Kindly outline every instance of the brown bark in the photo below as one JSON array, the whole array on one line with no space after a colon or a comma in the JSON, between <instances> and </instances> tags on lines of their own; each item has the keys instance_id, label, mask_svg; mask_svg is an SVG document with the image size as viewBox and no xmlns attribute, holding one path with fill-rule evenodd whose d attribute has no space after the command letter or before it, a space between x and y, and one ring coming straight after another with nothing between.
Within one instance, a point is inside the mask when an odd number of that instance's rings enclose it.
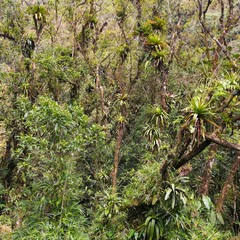
<instances>
[{"instance_id":1,"label":"brown bark","mask_svg":"<svg viewBox=\"0 0 240 240\"><path fill-rule=\"evenodd\" d=\"M196 146L191 150L189 151L188 145L189 145L187 140L187 144L179 146L184 134L184 125L179 132L177 136L177 142L172 152L168 157L164 164L163 163L160 169L160 174L167 172L167 168L168 168L170 164L174 169L178 169L187 163L193 158L203 151L205 149L212 143L214 143L223 147L229 148L235 150L240 151L240 144L234 143L229 142L216 136L214 135L216 134L210 134L212 135L205 134L205 140L201 143ZM184 147L181 151L178 149Z\"/></svg>"},{"instance_id":2,"label":"brown bark","mask_svg":"<svg viewBox=\"0 0 240 240\"><path fill-rule=\"evenodd\" d=\"M194 157L198 155L200 153L207 147L211 144L211 141L207 140L206 140L197 146L191 151L184 154L181 154L181 156L176 156L176 152L173 154L169 154L167 158L160 167L160 175L161 175L163 180L166 180L168 175L168 168L170 165L176 170L180 168L187 163Z\"/></svg>"},{"instance_id":3,"label":"brown bark","mask_svg":"<svg viewBox=\"0 0 240 240\"><path fill-rule=\"evenodd\" d=\"M173 164L172 164L175 169L179 169L180 167L184 165L194 157L198 155L200 153L211 144L211 141L207 140L206 140L200 144L191 151L187 153L186 153L181 157L177 160L174 161Z\"/></svg>"},{"instance_id":4,"label":"brown bark","mask_svg":"<svg viewBox=\"0 0 240 240\"><path fill-rule=\"evenodd\" d=\"M46 23L46 21L44 19L40 21L38 20L36 14L33 14L33 18L35 27L36 37L36 42L40 42L39 41L43 32L44 27Z\"/></svg>"},{"instance_id":5,"label":"brown bark","mask_svg":"<svg viewBox=\"0 0 240 240\"><path fill-rule=\"evenodd\" d=\"M207 139L193 149L192 151L186 153L182 156L173 162L172 166L176 169L180 168L182 166L192 159L192 158L196 156L200 153L207 147L212 143L215 143L221 146L239 151L240 151L240 144L232 143L227 141L223 139L221 139L212 135L207 135L206 133L205 138Z\"/></svg>"},{"instance_id":6,"label":"brown bark","mask_svg":"<svg viewBox=\"0 0 240 240\"><path fill-rule=\"evenodd\" d=\"M5 153L3 159L9 160L7 159L9 159L11 155L12 141L12 137L9 137L6 142L6 146Z\"/></svg>"},{"instance_id":7,"label":"brown bark","mask_svg":"<svg viewBox=\"0 0 240 240\"><path fill-rule=\"evenodd\" d=\"M224 5L224 1L220 0L220 4L221 12L219 20L219 26L222 31L221 32L218 38L214 35L211 29L207 25L205 17L210 5L212 2L212 0L208 0L207 6L205 10L203 8L203 2L200 0L198 0L199 20L202 30L205 35L205 36L209 36L216 44L217 46L216 50L214 54L213 65L213 71L217 70L218 61L220 52L223 52L226 57L231 63L233 67L237 69L239 67L236 63L231 57L228 48L227 49L226 35L229 31L239 20L239 16L233 16L233 7L234 9L233 1L231 0L228 1L228 15L226 21L225 18L224 13L226 8Z\"/></svg>"},{"instance_id":8,"label":"brown bark","mask_svg":"<svg viewBox=\"0 0 240 240\"><path fill-rule=\"evenodd\" d=\"M221 109L220 110L221 113L225 108L227 108L234 98L235 96L240 95L240 90L234 90L231 94L228 99L227 98L223 105Z\"/></svg>"},{"instance_id":9,"label":"brown bark","mask_svg":"<svg viewBox=\"0 0 240 240\"><path fill-rule=\"evenodd\" d=\"M202 179L199 189L199 194L200 196L204 195L208 195L209 190L209 186L211 178L211 173L213 165L215 161L215 157L217 148L217 146L216 144L212 144L210 147L209 151L209 155L208 160L206 163Z\"/></svg>"},{"instance_id":10,"label":"brown bark","mask_svg":"<svg viewBox=\"0 0 240 240\"><path fill-rule=\"evenodd\" d=\"M105 126L107 125L107 119L105 110L104 99L104 90L101 84L99 73L99 66L97 66L96 71L96 89L99 93L100 98L100 102L102 117L104 127Z\"/></svg>"},{"instance_id":11,"label":"brown bark","mask_svg":"<svg viewBox=\"0 0 240 240\"><path fill-rule=\"evenodd\" d=\"M115 147L114 161L114 165L112 173L112 193L115 194L117 189L117 177L119 162L119 158L120 150L122 142L124 130L124 125L123 123L119 123L118 126L117 135L117 139Z\"/></svg>"},{"instance_id":12,"label":"brown bark","mask_svg":"<svg viewBox=\"0 0 240 240\"><path fill-rule=\"evenodd\" d=\"M240 151L240 144L234 143L229 142L223 139L221 139L217 137L212 135L207 135L206 133L205 137L207 141L208 140L224 147L232 149L239 151Z\"/></svg>"},{"instance_id":13,"label":"brown bark","mask_svg":"<svg viewBox=\"0 0 240 240\"><path fill-rule=\"evenodd\" d=\"M119 156L123 138L125 125L124 121L122 122L118 122L117 132L117 136L114 155L114 164L113 169L111 173L112 181L112 194L116 194L117 190L117 176L119 164ZM125 77L124 70L124 63L127 57L129 51L127 49L126 52L120 56L121 60L119 65L118 66L114 75L120 91L120 92L123 97L126 91L126 84L124 81ZM123 19L119 19L117 22L120 29L126 45L129 46L129 43L125 32L123 26ZM122 117L125 118L127 115L127 110L125 105L121 105L123 106L120 106L120 112ZM116 6L114 5L114 6L116 10Z\"/></svg>"},{"instance_id":14,"label":"brown bark","mask_svg":"<svg viewBox=\"0 0 240 240\"><path fill-rule=\"evenodd\" d=\"M166 99L167 93L167 86L168 78L167 80L168 76L168 69L163 69L161 75L161 92L160 90L161 98L161 106L163 109L163 110L167 111L167 103Z\"/></svg>"},{"instance_id":15,"label":"brown bark","mask_svg":"<svg viewBox=\"0 0 240 240\"><path fill-rule=\"evenodd\" d=\"M220 213L223 211L223 207L228 190L232 184L233 182L234 176L235 176L240 165L240 151L237 151L236 155L236 159L232 166L228 176L225 182L221 191L220 196L217 202L216 206L216 210L219 214Z\"/></svg>"}]
</instances>

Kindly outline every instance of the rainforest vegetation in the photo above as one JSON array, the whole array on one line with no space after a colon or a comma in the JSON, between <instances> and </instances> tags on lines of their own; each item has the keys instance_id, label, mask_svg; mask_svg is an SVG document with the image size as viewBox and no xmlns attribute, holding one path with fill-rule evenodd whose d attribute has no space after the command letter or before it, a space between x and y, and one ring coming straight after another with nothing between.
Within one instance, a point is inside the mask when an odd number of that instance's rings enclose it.
<instances>
[{"instance_id":1,"label":"rainforest vegetation","mask_svg":"<svg viewBox=\"0 0 240 240\"><path fill-rule=\"evenodd\" d=\"M0 0L0 239L33 240L215 240L240 238L240 34L240 2L235 0L16 0Z\"/></svg>"}]
</instances>

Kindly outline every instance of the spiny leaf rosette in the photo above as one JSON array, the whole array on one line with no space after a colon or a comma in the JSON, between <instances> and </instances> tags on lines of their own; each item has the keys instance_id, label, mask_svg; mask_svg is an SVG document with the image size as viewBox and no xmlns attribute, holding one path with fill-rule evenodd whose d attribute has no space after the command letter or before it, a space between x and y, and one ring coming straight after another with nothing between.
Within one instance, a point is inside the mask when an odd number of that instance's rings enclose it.
<instances>
[{"instance_id":1,"label":"spiny leaf rosette","mask_svg":"<svg viewBox=\"0 0 240 240\"><path fill-rule=\"evenodd\" d=\"M211 101L208 102L204 99L200 97L193 97L190 102L190 106L184 109L188 114L186 118L185 126L187 127L189 131L192 135L192 141L199 142L201 138L201 137L205 138L206 127L211 126L213 126L218 127L216 123L214 123L213 119L215 115L210 106L211 102Z\"/></svg>"}]
</instances>

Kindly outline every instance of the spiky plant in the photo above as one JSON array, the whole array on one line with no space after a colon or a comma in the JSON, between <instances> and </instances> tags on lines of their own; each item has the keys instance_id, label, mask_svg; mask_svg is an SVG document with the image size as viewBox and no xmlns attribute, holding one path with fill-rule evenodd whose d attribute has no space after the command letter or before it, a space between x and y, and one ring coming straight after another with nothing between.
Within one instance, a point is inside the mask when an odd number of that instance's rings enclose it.
<instances>
[{"instance_id":1,"label":"spiky plant","mask_svg":"<svg viewBox=\"0 0 240 240\"><path fill-rule=\"evenodd\" d=\"M155 34L152 34L147 37L147 41L146 44L152 46L154 46L161 45L162 41L163 41L159 35Z\"/></svg>"},{"instance_id":2,"label":"spiky plant","mask_svg":"<svg viewBox=\"0 0 240 240\"><path fill-rule=\"evenodd\" d=\"M148 107L146 112L148 117L148 123L144 129L144 136L147 138L148 142L148 148L153 152L158 152L160 148L161 144L161 129L165 126L166 120L168 117L167 113L160 107L162 106L154 105L149 107Z\"/></svg>"},{"instance_id":3,"label":"spiky plant","mask_svg":"<svg viewBox=\"0 0 240 240\"><path fill-rule=\"evenodd\" d=\"M165 110L163 110L161 106L157 105L152 105L154 106L149 106L147 109L147 115L149 116L148 121L150 123L151 123L160 128L164 126L165 126L166 120L168 117L168 115Z\"/></svg>"},{"instance_id":4,"label":"spiky plant","mask_svg":"<svg viewBox=\"0 0 240 240\"><path fill-rule=\"evenodd\" d=\"M207 102L204 98L199 97L195 97L191 99L189 107L185 108L185 111L188 113L185 124L192 135L192 141L191 146L195 142L199 142L201 137L205 138L205 136L206 128L207 124L217 127L219 126L215 123L214 123L212 119L213 119L215 115L210 105L211 102Z\"/></svg>"},{"instance_id":5,"label":"spiky plant","mask_svg":"<svg viewBox=\"0 0 240 240\"><path fill-rule=\"evenodd\" d=\"M167 25L166 20L158 17L154 17L154 18L155 19L151 20L148 21L151 26L152 26L154 30L165 31L166 31L167 27Z\"/></svg>"},{"instance_id":6,"label":"spiky plant","mask_svg":"<svg viewBox=\"0 0 240 240\"><path fill-rule=\"evenodd\" d=\"M160 215L158 215L152 214L154 215L147 216L147 217L144 223L140 226L141 232L141 238L142 236L144 240L158 240L162 239L163 234L164 230L164 225L163 220L162 220Z\"/></svg>"}]
</instances>

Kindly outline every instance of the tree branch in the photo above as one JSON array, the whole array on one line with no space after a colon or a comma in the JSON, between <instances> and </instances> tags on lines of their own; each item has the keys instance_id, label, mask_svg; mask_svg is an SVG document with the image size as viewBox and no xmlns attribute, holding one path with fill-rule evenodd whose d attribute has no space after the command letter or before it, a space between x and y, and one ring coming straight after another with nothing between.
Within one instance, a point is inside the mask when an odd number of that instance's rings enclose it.
<instances>
[{"instance_id":1,"label":"tree branch","mask_svg":"<svg viewBox=\"0 0 240 240\"><path fill-rule=\"evenodd\" d=\"M173 160L172 166L176 169L178 169L200 153L212 143L218 144L218 145L232 149L239 151L240 151L240 144L235 143L231 143L225 140L212 135L209 135L205 134L205 136L206 140L204 141L196 147L190 152L183 155L182 157L178 158L174 161Z\"/></svg>"},{"instance_id":2,"label":"tree branch","mask_svg":"<svg viewBox=\"0 0 240 240\"><path fill-rule=\"evenodd\" d=\"M236 122L240 120L240 115L238 115L232 118L232 122Z\"/></svg>"},{"instance_id":3,"label":"tree branch","mask_svg":"<svg viewBox=\"0 0 240 240\"><path fill-rule=\"evenodd\" d=\"M16 39L12 36L7 33L0 33L0 37L4 37L2 38L6 39L16 42Z\"/></svg>"},{"instance_id":4,"label":"tree branch","mask_svg":"<svg viewBox=\"0 0 240 240\"><path fill-rule=\"evenodd\" d=\"M211 144L211 141L207 139L208 140L206 140L200 144L189 153L188 153L184 155L179 159L177 159L177 160L173 162L172 166L176 169L178 169L182 166L184 165L194 157L198 155L200 153Z\"/></svg>"},{"instance_id":5,"label":"tree branch","mask_svg":"<svg viewBox=\"0 0 240 240\"><path fill-rule=\"evenodd\" d=\"M199 16L199 21L205 34L208 34L211 38L217 45L222 51L226 57L231 63L232 65L235 69L239 67L234 61L229 54L229 52L226 46L222 44L221 39L217 39L208 27L206 26L205 21L205 15L204 16L203 18L203 13L205 14L207 13L206 12L204 13L203 7L202 5L202 1L198 0ZM221 1L221 13L220 22L222 25L223 28L223 18L224 8L223 1ZM222 36L224 39L224 35L226 32L227 31L223 32ZM210 6L211 2L211 1L208 1L208 3ZM204 10L207 11L209 6Z\"/></svg>"},{"instance_id":6,"label":"tree branch","mask_svg":"<svg viewBox=\"0 0 240 240\"><path fill-rule=\"evenodd\" d=\"M235 96L239 95L240 94L240 90L234 90L229 97L225 102L224 104L220 110L221 113L226 107L228 107L231 102Z\"/></svg>"},{"instance_id":7,"label":"tree branch","mask_svg":"<svg viewBox=\"0 0 240 240\"><path fill-rule=\"evenodd\" d=\"M221 139L215 136L211 135L206 135L205 133L205 138L209 141L213 142L221 146L232 149L239 151L240 151L240 144L234 143L229 142L223 139Z\"/></svg>"},{"instance_id":8,"label":"tree branch","mask_svg":"<svg viewBox=\"0 0 240 240\"><path fill-rule=\"evenodd\" d=\"M206 7L204 11L203 12L204 20L206 18L206 14L210 5L211 5L212 1L213 0L208 0L207 6Z\"/></svg>"}]
</instances>

